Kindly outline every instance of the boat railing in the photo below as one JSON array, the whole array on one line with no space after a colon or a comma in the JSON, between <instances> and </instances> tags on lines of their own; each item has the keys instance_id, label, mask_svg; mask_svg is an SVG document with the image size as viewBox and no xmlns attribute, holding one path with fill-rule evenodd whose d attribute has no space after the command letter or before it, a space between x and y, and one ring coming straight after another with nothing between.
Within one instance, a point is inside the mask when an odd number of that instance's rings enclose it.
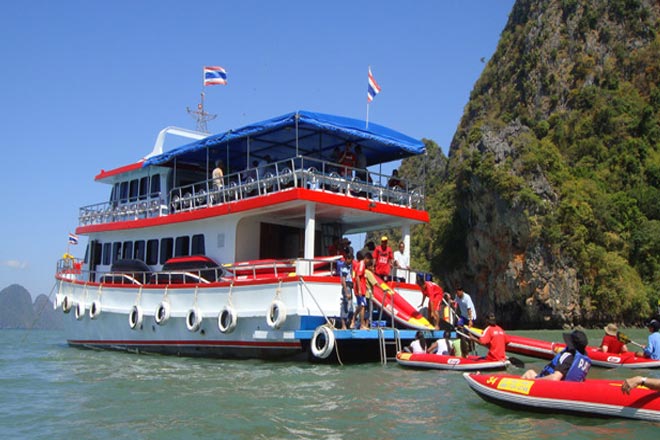
<instances>
[{"instance_id":1,"label":"boat railing","mask_svg":"<svg viewBox=\"0 0 660 440\"><path fill-rule=\"evenodd\" d=\"M85 261L71 257L66 257L58 260L56 272L60 278L94 282L102 284L136 285L134 286L153 284L163 285L180 284L207 284L218 281L230 281L234 279L248 280L262 277L266 274L274 277L289 276L298 270L304 271L306 275L325 276L336 275L336 268L337 260L301 259L291 259L273 260L265 262L227 264L217 268L209 268L163 271L117 271L89 270L83 269Z\"/></svg>"},{"instance_id":2,"label":"boat railing","mask_svg":"<svg viewBox=\"0 0 660 440\"><path fill-rule=\"evenodd\" d=\"M362 197L373 201L398 205L418 209L424 209L424 198L421 188L416 187L405 179L397 179L396 185L391 185L390 176L363 169L354 168L323 160L302 156L292 158L229 174L219 182L209 179L173 188L167 196L160 193L152 194L136 200L102 202L81 207L79 211L79 225L83 226L158 217L174 213L196 210L298 187L342 194L352 197Z\"/></svg>"},{"instance_id":3,"label":"boat railing","mask_svg":"<svg viewBox=\"0 0 660 440\"><path fill-rule=\"evenodd\" d=\"M221 183L210 179L174 188L170 192L169 212L173 213L193 210L285 190L294 187L300 187L313 190L334 192L356 197L362 197L375 201L400 205L423 210L424 198L420 188L416 188L404 179L398 179L396 186L388 186L389 176L313 158L298 156L287 160L270 163L263 166L251 168L224 176Z\"/></svg>"},{"instance_id":4,"label":"boat railing","mask_svg":"<svg viewBox=\"0 0 660 440\"><path fill-rule=\"evenodd\" d=\"M79 213L79 225L83 226L88 225L109 223L123 221L127 221L164 216L168 213L167 202L161 194L157 193L139 200L123 203L115 201L104 202L85 206L80 208Z\"/></svg>"}]
</instances>

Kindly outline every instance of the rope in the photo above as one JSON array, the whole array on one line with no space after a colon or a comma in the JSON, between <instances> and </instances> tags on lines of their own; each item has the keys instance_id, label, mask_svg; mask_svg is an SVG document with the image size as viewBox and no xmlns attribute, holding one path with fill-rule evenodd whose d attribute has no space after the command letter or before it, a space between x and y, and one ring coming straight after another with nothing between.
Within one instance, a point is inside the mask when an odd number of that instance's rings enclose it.
<instances>
[{"instance_id":1,"label":"rope","mask_svg":"<svg viewBox=\"0 0 660 440\"><path fill-rule=\"evenodd\" d=\"M299 277L300 281L306 289L313 300L326 321L326 325L334 334L334 326L326 315L318 302L311 291L311 290L302 277ZM335 351L337 358L339 364L343 366L344 365L339 354L338 345L335 337ZM281 285L281 280L280 283Z\"/></svg>"},{"instance_id":2,"label":"rope","mask_svg":"<svg viewBox=\"0 0 660 440\"><path fill-rule=\"evenodd\" d=\"M40 319L47 304L49 304L53 293L55 290L56 285L57 287L57 282L56 282L51 289L48 296L48 301L44 301L33 320L30 324L30 326L27 330L33 330L34 328L35 323ZM27 332L26 332L21 340L21 345L24 343L29 333Z\"/></svg>"},{"instance_id":3,"label":"rope","mask_svg":"<svg viewBox=\"0 0 660 440\"><path fill-rule=\"evenodd\" d=\"M228 294L228 306L233 308L232 299L232 292L234 283L233 279L230 284L230 286Z\"/></svg>"}]
</instances>

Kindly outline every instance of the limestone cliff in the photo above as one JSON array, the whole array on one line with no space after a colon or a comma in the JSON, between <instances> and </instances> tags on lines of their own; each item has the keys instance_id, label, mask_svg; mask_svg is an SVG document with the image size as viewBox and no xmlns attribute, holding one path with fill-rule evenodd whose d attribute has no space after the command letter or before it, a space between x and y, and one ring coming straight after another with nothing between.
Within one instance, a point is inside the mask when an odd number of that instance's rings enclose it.
<instances>
[{"instance_id":1,"label":"limestone cliff","mask_svg":"<svg viewBox=\"0 0 660 440\"><path fill-rule=\"evenodd\" d=\"M658 299L660 283L660 88L660 4L654 0L517 0L496 50L475 86L451 145L442 189L426 190L432 215L447 219L434 225L435 250L426 248L418 260L432 260L432 269L450 289L461 283L471 293L482 315L493 310L508 327L552 327L597 324L610 320L633 322L645 319Z\"/></svg>"}]
</instances>

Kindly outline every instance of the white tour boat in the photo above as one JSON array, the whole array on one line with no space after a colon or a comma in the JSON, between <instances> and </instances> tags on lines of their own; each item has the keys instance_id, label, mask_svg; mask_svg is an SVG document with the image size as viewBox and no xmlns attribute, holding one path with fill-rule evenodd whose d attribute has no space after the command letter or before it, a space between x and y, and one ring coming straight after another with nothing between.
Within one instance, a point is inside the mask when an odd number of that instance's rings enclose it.
<instances>
[{"instance_id":1,"label":"white tour boat","mask_svg":"<svg viewBox=\"0 0 660 440\"><path fill-rule=\"evenodd\" d=\"M327 254L334 237L399 227L409 253L411 225L428 222L421 189L403 181L395 187L388 187L386 176L340 165L332 156L336 147L342 150L347 143L361 148L370 166L424 153L424 143L382 126L348 118L301 111L214 135L170 127L160 132L152 153L135 163L99 173L94 180L110 186L108 201L80 208L76 233L88 237L84 261L67 256L58 262L56 308L63 309L68 343L72 346L192 356L277 359L328 359L339 345L342 359L371 355L389 339L400 339L396 328L428 328L424 319L415 320L386 306L384 316L395 334L384 337L383 329L337 331L332 324L340 308L340 280L335 271L338 256ZM407 281L389 284L396 294L414 303L422 298L412 276ZM163 153L162 144L166 134L188 137L187 144ZM224 178L213 179L212 172L218 159L224 163Z\"/></svg>"}]
</instances>

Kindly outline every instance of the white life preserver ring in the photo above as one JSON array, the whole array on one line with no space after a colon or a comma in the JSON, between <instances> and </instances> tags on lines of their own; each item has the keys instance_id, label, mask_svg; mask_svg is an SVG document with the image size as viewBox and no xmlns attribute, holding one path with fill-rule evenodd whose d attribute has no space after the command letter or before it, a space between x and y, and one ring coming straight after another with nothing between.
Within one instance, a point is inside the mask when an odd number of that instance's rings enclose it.
<instances>
[{"instance_id":1,"label":"white life preserver ring","mask_svg":"<svg viewBox=\"0 0 660 440\"><path fill-rule=\"evenodd\" d=\"M192 307L188 312L186 316L186 326L189 331L194 332L198 331L201 325L202 320L202 316L200 310L196 307Z\"/></svg>"},{"instance_id":2,"label":"white life preserver ring","mask_svg":"<svg viewBox=\"0 0 660 440\"><path fill-rule=\"evenodd\" d=\"M284 323L286 319L287 315L286 305L282 301L278 300L274 300L271 304L267 312L267 322L268 326L274 329L279 329Z\"/></svg>"},{"instance_id":3,"label":"white life preserver ring","mask_svg":"<svg viewBox=\"0 0 660 440\"><path fill-rule=\"evenodd\" d=\"M85 312L85 304L82 302L77 302L75 306L74 313L76 320L80 320L84 318Z\"/></svg>"},{"instance_id":4,"label":"white life preserver ring","mask_svg":"<svg viewBox=\"0 0 660 440\"><path fill-rule=\"evenodd\" d=\"M171 307L169 301L162 301L157 308L155 312L154 317L155 322L159 325L163 325L169 320L170 316Z\"/></svg>"},{"instance_id":5,"label":"white life preserver ring","mask_svg":"<svg viewBox=\"0 0 660 440\"><path fill-rule=\"evenodd\" d=\"M90 319L95 319L100 315L101 311L101 304L100 300L97 299L92 302L89 309L89 315Z\"/></svg>"},{"instance_id":6,"label":"white life preserver ring","mask_svg":"<svg viewBox=\"0 0 660 440\"><path fill-rule=\"evenodd\" d=\"M142 308L138 305L134 305L129 313L128 319L129 321L129 325L131 329L137 329L141 328L143 320L143 312Z\"/></svg>"},{"instance_id":7,"label":"white life preserver ring","mask_svg":"<svg viewBox=\"0 0 660 440\"><path fill-rule=\"evenodd\" d=\"M62 311L65 313L69 313L71 309L73 306L73 301L71 297L67 295L65 295L62 300Z\"/></svg>"},{"instance_id":8,"label":"white life preserver ring","mask_svg":"<svg viewBox=\"0 0 660 440\"><path fill-rule=\"evenodd\" d=\"M237 324L237 315L233 307L227 305L219 312L218 319L218 328L220 332L225 333L230 333L236 328Z\"/></svg>"},{"instance_id":9,"label":"white life preserver ring","mask_svg":"<svg viewBox=\"0 0 660 440\"><path fill-rule=\"evenodd\" d=\"M336 341L334 331L324 325L316 328L313 335L310 343L312 354L316 357L322 359L328 358L334 349Z\"/></svg>"}]
</instances>

